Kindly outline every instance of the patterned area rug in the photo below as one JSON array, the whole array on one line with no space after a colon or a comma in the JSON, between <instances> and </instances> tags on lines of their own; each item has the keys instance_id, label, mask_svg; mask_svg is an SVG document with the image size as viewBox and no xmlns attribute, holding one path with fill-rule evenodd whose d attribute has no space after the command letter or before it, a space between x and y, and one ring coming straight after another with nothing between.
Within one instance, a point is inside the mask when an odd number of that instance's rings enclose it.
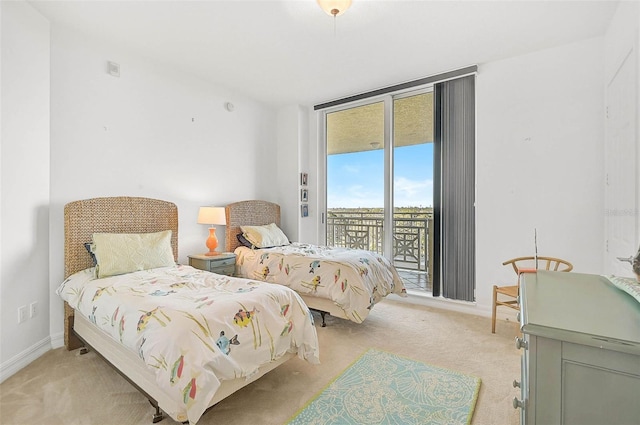
<instances>
[{"instance_id":1,"label":"patterned area rug","mask_svg":"<svg viewBox=\"0 0 640 425\"><path fill-rule=\"evenodd\" d=\"M366 352L304 407L290 420L289 425L321 425L410 424L452 425L470 424L480 387L481 379L373 349Z\"/></svg>"}]
</instances>

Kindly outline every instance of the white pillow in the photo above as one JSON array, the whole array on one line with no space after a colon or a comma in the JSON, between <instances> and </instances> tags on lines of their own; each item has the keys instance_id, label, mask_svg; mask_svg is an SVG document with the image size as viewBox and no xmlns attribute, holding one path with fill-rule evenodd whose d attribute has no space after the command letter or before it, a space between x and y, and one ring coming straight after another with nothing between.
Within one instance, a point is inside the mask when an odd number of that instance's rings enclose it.
<instances>
[{"instance_id":1,"label":"white pillow","mask_svg":"<svg viewBox=\"0 0 640 425\"><path fill-rule=\"evenodd\" d=\"M262 226L241 226L241 229L245 238L257 248L264 248L287 245L289 244L289 240L279 227L274 223Z\"/></svg>"},{"instance_id":2,"label":"white pillow","mask_svg":"<svg viewBox=\"0 0 640 425\"><path fill-rule=\"evenodd\" d=\"M154 233L132 234L100 233L93 233L92 251L96 258L96 269L98 278L128 273L141 270L175 265L171 243L171 230Z\"/></svg>"}]
</instances>

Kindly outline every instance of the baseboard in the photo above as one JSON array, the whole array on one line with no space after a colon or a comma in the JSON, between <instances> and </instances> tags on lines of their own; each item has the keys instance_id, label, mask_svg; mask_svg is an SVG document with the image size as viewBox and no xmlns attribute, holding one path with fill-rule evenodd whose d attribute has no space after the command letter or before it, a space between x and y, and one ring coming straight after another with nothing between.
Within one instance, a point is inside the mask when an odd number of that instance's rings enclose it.
<instances>
[{"instance_id":1,"label":"baseboard","mask_svg":"<svg viewBox=\"0 0 640 425\"><path fill-rule=\"evenodd\" d=\"M448 299L441 297L434 297L429 293L418 291L408 291L409 296L404 298L394 296L385 298L390 300L425 306L438 308L457 312L491 318L492 314L492 310L491 306L481 306L474 302L461 301ZM497 320L503 320L517 322L515 310L502 308L497 310Z\"/></svg>"},{"instance_id":2,"label":"baseboard","mask_svg":"<svg viewBox=\"0 0 640 425\"><path fill-rule=\"evenodd\" d=\"M482 310L475 302L460 301L448 299L441 297L433 297L430 293L415 291L408 291L408 297L386 297L390 300L412 304L438 308L469 314L481 316L486 316L487 312ZM490 318L490 310L488 313Z\"/></svg>"},{"instance_id":3,"label":"baseboard","mask_svg":"<svg viewBox=\"0 0 640 425\"><path fill-rule=\"evenodd\" d=\"M51 341L51 337L47 337L23 351L0 365L0 384L16 373L44 354L52 349Z\"/></svg>"},{"instance_id":4,"label":"baseboard","mask_svg":"<svg viewBox=\"0 0 640 425\"><path fill-rule=\"evenodd\" d=\"M51 348L54 349L59 348L64 346L64 332L58 332L60 333L52 334L51 337Z\"/></svg>"}]
</instances>

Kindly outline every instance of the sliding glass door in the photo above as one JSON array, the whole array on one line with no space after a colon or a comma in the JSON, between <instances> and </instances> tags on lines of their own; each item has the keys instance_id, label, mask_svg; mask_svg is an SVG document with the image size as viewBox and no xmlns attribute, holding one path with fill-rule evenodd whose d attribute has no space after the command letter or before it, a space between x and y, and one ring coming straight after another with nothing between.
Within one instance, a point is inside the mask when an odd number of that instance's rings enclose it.
<instances>
[{"instance_id":1,"label":"sliding glass door","mask_svg":"<svg viewBox=\"0 0 640 425\"><path fill-rule=\"evenodd\" d=\"M414 289L430 290L429 267L433 243L430 230L433 220L433 91L422 90L396 96L389 96L367 103L326 112L326 186L327 190L326 243L330 245L371 250L382 254L393 261L408 285Z\"/></svg>"},{"instance_id":2,"label":"sliding glass door","mask_svg":"<svg viewBox=\"0 0 640 425\"><path fill-rule=\"evenodd\" d=\"M394 263L401 273L408 288L432 291L433 258L433 160L434 122L433 91L429 89L393 97L393 255Z\"/></svg>"},{"instance_id":3,"label":"sliding glass door","mask_svg":"<svg viewBox=\"0 0 640 425\"><path fill-rule=\"evenodd\" d=\"M321 139L325 140L326 211L321 215L328 245L366 249L379 252L394 262L408 289L430 290L433 295L468 301L475 301L475 78L476 66L314 106L323 113L319 116Z\"/></svg>"},{"instance_id":4,"label":"sliding glass door","mask_svg":"<svg viewBox=\"0 0 640 425\"><path fill-rule=\"evenodd\" d=\"M326 168L327 194L327 244L368 250L383 253L384 247L385 185L384 183L385 171L384 101L377 102L327 113L326 118L326 143L327 149Z\"/></svg>"}]
</instances>

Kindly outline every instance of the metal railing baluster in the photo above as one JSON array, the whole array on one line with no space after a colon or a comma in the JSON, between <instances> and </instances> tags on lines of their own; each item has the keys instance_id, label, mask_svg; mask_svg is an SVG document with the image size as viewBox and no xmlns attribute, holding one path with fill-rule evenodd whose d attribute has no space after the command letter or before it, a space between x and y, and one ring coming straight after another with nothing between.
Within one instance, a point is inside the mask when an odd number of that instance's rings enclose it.
<instances>
[{"instance_id":1,"label":"metal railing baluster","mask_svg":"<svg viewBox=\"0 0 640 425\"><path fill-rule=\"evenodd\" d=\"M393 259L396 267L400 272L409 271L426 272L426 289L431 291L433 276L432 268L433 258L433 208L411 208L411 211L403 211L395 212L393 221L394 227ZM327 245L365 249L382 254L383 240L383 211L372 209L328 209L327 214Z\"/></svg>"}]
</instances>

